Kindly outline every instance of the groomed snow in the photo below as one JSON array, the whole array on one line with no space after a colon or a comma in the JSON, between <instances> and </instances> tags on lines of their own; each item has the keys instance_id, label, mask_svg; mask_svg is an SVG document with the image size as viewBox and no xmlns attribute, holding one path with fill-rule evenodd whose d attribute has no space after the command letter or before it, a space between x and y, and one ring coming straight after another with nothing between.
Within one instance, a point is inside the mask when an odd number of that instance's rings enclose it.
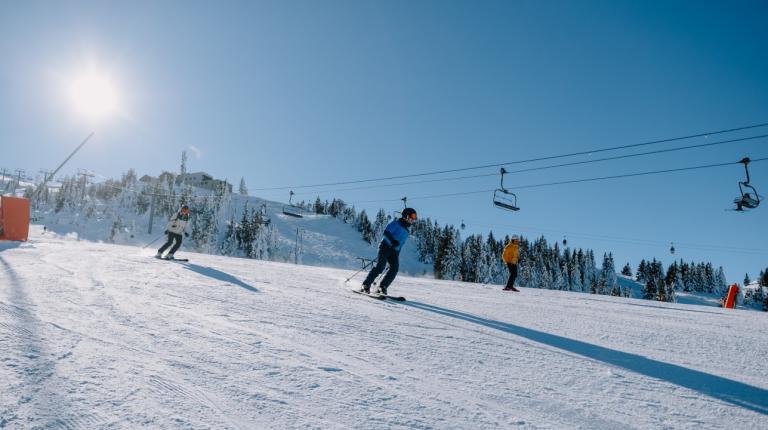
<instances>
[{"instance_id":1,"label":"groomed snow","mask_svg":"<svg viewBox=\"0 0 768 430\"><path fill-rule=\"evenodd\" d=\"M0 428L123 429L284 429L288 428L547 429L764 429L768 420L768 315L706 306L664 303L525 288L519 293L503 293L499 287L398 276L390 292L407 296L406 303L380 302L350 292L344 281L353 271L187 253L190 263L153 260L154 249L94 243L51 234L34 227L29 243L0 243Z\"/></svg>"}]
</instances>

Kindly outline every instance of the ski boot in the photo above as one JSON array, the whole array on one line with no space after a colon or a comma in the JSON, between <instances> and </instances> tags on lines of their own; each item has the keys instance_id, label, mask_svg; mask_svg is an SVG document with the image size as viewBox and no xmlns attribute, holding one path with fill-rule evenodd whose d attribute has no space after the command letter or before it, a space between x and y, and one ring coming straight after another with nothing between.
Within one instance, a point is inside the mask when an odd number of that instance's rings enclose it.
<instances>
[{"instance_id":1,"label":"ski boot","mask_svg":"<svg viewBox=\"0 0 768 430\"><path fill-rule=\"evenodd\" d=\"M155 258L160 259L164 258L162 257L162 253L161 252L157 252L155 256Z\"/></svg>"},{"instance_id":2,"label":"ski boot","mask_svg":"<svg viewBox=\"0 0 768 430\"><path fill-rule=\"evenodd\" d=\"M382 295L387 295L387 287L381 286L379 286L379 294Z\"/></svg>"},{"instance_id":3,"label":"ski boot","mask_svg":"<svg viewBox=\"0 0 768 430\"><path fill-rule=\"evenodd\" d=\"M168 260L174 260L174 254L170 254L166 255L165 259Z\"/></svg>"},{"instance_id":4,"label":"ski boot","mask_svg":"<svg viewBox=\"0 0 768 430\"><path fill-rule=\"evenodd\" d=\"M370 286L365 284L363 284L361 290L362 292L366 294L370 294Z\"/></svg>"}]
</instances>

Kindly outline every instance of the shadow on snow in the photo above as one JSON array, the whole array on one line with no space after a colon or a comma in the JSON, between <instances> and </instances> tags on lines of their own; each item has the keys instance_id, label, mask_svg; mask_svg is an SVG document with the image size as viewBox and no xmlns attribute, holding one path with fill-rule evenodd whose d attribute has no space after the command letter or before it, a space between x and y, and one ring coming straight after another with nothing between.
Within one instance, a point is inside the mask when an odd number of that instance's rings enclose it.
<instances>
[{"instance_id":1,"label":"shadow on snow","mask_svg":"<svg viewBox=\"0 0 768 430\"><path fill-rule=\"evenodd\" d=\"M628 353L511 324L479 317L471 314L412 301L408 301L401 304L473 323L522 337L628 370L647 376L672 383L738 406L763 414L768 414L768 390L718 376L651 359L635 354Z\"/></svg>"},{"instance_id":2,"label":"shadow on snow","mask_svg":"<svg viewBox=\"0 0 768 430\"><path fill-rule=\"evenodd\" d=\"M252 292L259 292L256 288L242 281L237 277L213 268L201 266L189 263L183 263L184 267L196 273L221 281L236 285Z\"/></svg>"}]
</instances>

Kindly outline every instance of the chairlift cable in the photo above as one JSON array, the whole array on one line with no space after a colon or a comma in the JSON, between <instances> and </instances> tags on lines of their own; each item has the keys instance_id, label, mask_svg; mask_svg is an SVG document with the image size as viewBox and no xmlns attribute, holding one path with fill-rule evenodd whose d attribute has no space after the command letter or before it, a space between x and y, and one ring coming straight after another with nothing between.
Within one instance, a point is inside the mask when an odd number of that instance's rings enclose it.
<instances>
[{"instance_id":1,"label":"chairlift cable","mask_svg":"<svg viewBox=\"0 0 768 430\"><path fill-rule=\"evenodd\" d=\"M687 146L632 154L566 163L515 170L505 172L508 174L520 173L550 169L571 166L589 164L599 162L609 161L678 151L719 145L763 138L768 138L768 134L747 137ZM487 177L499 175L497 173L484 174L447 178L431 179L397 183L393 184L384 184L338 189L309 191L295 194L310 195L320 193L325 193L345 191L351 191L376 188L394 187L418 184L454 181Z\"/></svg>"},{"instance_id":2,"label":"chairlift cable","mask_svg":"<svg viewBox=\"0 0 768 430\"><path fill-rule=\"evenodd\" d=\"M359 183L374 182L413 177L417 177L481 169L493 167L499 167L507 165L528 163L538 161L542 161L597 153L670 142L690 139L700 137L706 137L714 135L746 130L768 126L768 123L761 123L753 125L707 132L690 135L638 143L605 148L601 148L564 154L499 163L468 167L402 175L368 179L355 180L316 184L273 187L257 188L252 189L252 191L265 191L306 188L314 188L326 186L345 185Z\"/></svg>"},{"instance_id":3,"label":"chairlift cable","mask_svg":"<svg viewBox=\"0 0 768 430\"><path fill-rule=\"evenodd\" d=\"M661 170L609 176L562 181L539 184L527 185L512 187L507 189L523 189L588 182L650 175L710 168L727 166L741 163L739 162L728 162L721 163L672 169ZM469 195L493 192L495 189L489 189L452 193L411 197L412 199L421 200ZM387 202L397 201L399 199L383 199L379 200L356 201L354 204L368 203ZM751 162L758 162L768 160L768 156L764 158L752 159Z\"/></svg>"}]
</instances>

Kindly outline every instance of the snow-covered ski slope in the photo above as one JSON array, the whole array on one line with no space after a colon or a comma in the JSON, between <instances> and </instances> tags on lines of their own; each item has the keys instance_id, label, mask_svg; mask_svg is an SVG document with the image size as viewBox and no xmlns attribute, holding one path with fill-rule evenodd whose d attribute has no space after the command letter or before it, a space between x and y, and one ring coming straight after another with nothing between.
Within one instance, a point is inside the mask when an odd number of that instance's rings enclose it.
<instances>
[{"instance_id":1,"label":"snow-covered ski slope","mask_svg":"<svg viewBox=\"0 0 768 430\"><path fill-rule=\"evenodd\" d=\"M283 429L292 428L343 429L481 429L490 428L513 429L765 429L768 418L768 317L751 312L523 288L520 293L503 293L497 287L398 276L390 293L408 297L408 302L377 301L351 293L343 281L352 271L188 253L189 264L152 259L154 250L73 240L34 229L29 243L0 243L0 429Z\"/></svg>"}]
</instances>

